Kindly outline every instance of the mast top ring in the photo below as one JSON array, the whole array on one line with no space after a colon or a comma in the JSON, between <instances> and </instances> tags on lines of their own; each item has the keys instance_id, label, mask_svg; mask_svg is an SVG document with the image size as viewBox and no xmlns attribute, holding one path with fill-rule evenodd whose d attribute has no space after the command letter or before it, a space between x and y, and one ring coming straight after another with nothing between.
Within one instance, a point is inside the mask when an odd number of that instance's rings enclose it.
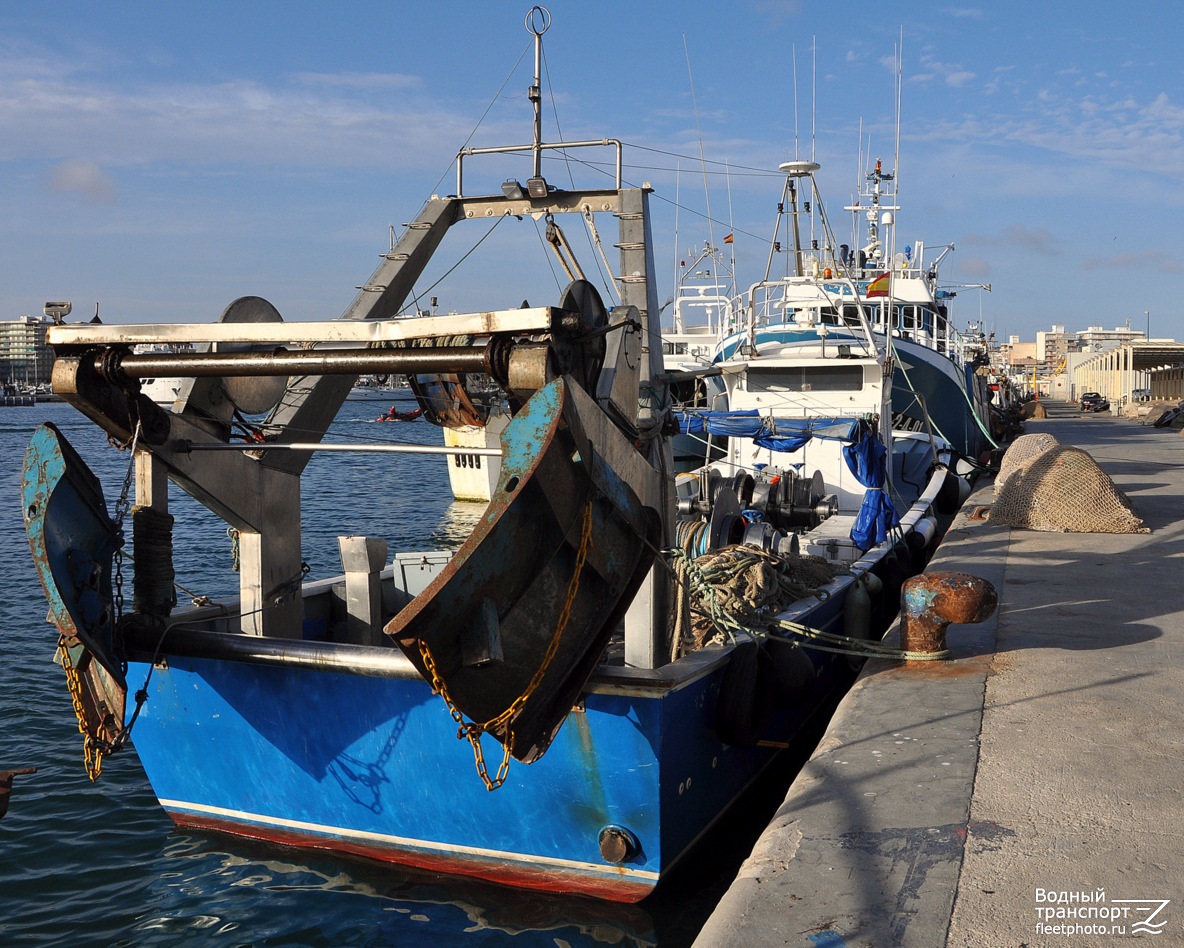
<instances>
[{"instance_id":1,"label":"mast top ring","mask_svg":"<svg viewBox=\"0 0 1184 948\"><path fill-rule=\"evenodd\" d=\"M536 5L527 13L525 20L526 29L536 37L541 37L549 28L551 24L551 15L548 9L542 6Z\"/></svg>"}]
</instances>

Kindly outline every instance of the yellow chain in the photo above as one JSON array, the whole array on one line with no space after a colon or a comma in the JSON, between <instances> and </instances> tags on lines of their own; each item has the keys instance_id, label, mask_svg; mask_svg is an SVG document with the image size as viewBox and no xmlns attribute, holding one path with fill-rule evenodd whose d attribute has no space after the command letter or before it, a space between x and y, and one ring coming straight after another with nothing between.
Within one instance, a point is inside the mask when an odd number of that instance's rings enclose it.
<instances>
[{"instance_id":1,"label":"yellow chain","mask_svg":"<svg viewBox=\"0 0 1184 948\"><path fill-rule=\"evenodd\" d=\"M592 537L592 503L590 500L584 508L582 535L573 574L568 587L566 599L542 662L524 691L501 713L484 723L466 722L451 697L434 661L426 641L419 639L418 646L432 687L444 700L451 716L458 725L457 739L467 738L473 749L477 772L488 790L492 791L503 785L508 775L513 733L509 723L539 686L556 654L560 640L568 622L578 592L581 572L585 564ZM482 733L504 726L503 759L494 778L489 777L480 740Z\"/></svg>"},{"instance_id":2,"label":"yellow chain","mask_svg":"<svg viewBox=\"0 0 1184 948\"><path fill-rule=\"evenodd\" d=\"M66 675L67 683L78 724L79 731L84 737L84 766L91 782L96 782L101 774L104 749L101 744L90 736L85 727L85 711L82 699L82 685L79 673L72 661L64 637L59 639L59 651L61 663Z\"/></svg>"}]
</instances>

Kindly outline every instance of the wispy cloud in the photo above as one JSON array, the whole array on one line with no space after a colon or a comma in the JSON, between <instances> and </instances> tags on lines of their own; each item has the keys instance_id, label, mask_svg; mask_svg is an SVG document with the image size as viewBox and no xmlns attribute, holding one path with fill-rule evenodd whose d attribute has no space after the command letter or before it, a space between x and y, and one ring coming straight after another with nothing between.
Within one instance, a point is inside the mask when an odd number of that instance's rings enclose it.
<instances>
[{"instance_id":1,"label":"wispy cloud","mask_svg":"<svg viewBox=\"0 0 1184 948\"><path fill-rule=\"evenodd\" d=\"M271 87L249 80L209 84L138 85L127 89L113 82L50 74L36 57L4 66L7 81L0 83L0 160L60 160L81 155L106 168L137 167L174 163L200 167L264 164L274 167L309 167L380 168L396 160L404 168L439 168L441 161L469 131L472 120L418 93L419 80L412 76L372 73L298 74Z\"/></svg>"},{"instance_id":2,"label":"wispy cloud","mask_svg":"<svg viewBox=\"0 0 1184 948\"><path fill-rule=\"evenodd\" d=\"M1184 263L1176 256L1160 251L1152 251L1138 254L1124 252L1106 256L1097 256L1084 259L1082 263L1083 269L1095 271L1117 270L1127 273L1137 271L1143 273L1154 271L1171 274L1184 273Z\"/></svg>"},{"instance_id":3,"label":"wispy cloud","mask_svg":"<svg viewBox=\"0 0 1184 948\"><path fill-rule=\"evenodd\" d=\"M1101 170L1122 172L1128 179L1147 173L1179 180L1184 176L1184 106L1173 101L1166 91L1142 102L1128 94L1119 99L1108 100L1094 93L1073 98L1047 87L1028 100L1025 111L1021 114L979 111L951 119L934 120L923 133L932 140L965 145L986 154L1016 144L1034 149L1031 164L1049 182L1059 177L1076 188L1081 183L1076 176L1087 172L1094 177ZM1064 159L1063 164L1041 167L1042 156Z\"/></svg>"},{"instance_id":4,"label":"wispy cloud","mask_svg":"<svg viewBox=\"0 0 1184 948\"><path fill-rule=\"evenodd\" d=\"M800 0L759 0L753 5L756 12L767 19L771 25L779 25L787 20L797 16L801 13L803 4Z\"/></svg>"},{"instance_id":5,"label":"wispy cloud","mask_svg":"<svg viewBox=\"0 0 1184 948\"><path fill-rule=\"evenodd\" d=\"M46 176L46 184L50 191L62 193L73 193L79 195L85 204L114 204L116 199L116 188L111 178L94 162L78 159L66 159L57 163Z\"/></svg>"},{"instance_id":6,"label":"wispy cloud","mask_svg":"<svg viewBox=\"0 0 1184 948\"><path fill-rule=\"evenodd\" d=\"M331 73L299 72L288 75L292 81L306 85L325 88L342 88L371 90L380 89L420 89L423 85L421 78L416 76L392 73Z\"/></svg>"},{"instance_id":7,"label":"wispy cloud","mask_svg":"<svg viewBox=\"0 0 1184 948\"><path fill-rule=\"evenodd\" d=\"M1058 239L1048 230L1042 227L1031 227L1019 224L1014 224L1005 228L1001 233L993 234L969 233L962 241L973 246L988 247L1011 247L1051 256L1060 255Z\"/></svg>"},{"instance_id":8,"label":"wispy cloud","mask_svg":"<svg viewBox=\"0 0 1184 948\"><path fill-rule=\"evenodd\" d=\"M965 86L976 77L976 73L965 69L959 64L946 63L931 57L922 56L919 71L907 77L910 82L923 84L935 81L939 81L950 87L959 88Z\"/></svg>"}]
</instances>

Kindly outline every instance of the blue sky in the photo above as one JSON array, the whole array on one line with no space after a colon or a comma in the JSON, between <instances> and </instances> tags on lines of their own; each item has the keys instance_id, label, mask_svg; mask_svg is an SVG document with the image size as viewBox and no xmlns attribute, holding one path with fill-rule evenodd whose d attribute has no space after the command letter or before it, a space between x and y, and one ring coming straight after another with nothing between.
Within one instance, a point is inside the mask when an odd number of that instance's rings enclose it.
<instances>
[{"instance_id":1,"label":"blue sky","mask_svg":"<svg viewBox=\"0 0 1184 948\"><path fill-rule=\"evenodd\" d=\"M1184 173L1184 94L1178 26L1153 4L1021 3L849 3L552 0L553 25L545 40L545 137L583 138L619 137L627 143L626 178L655 184L656 243L662 297L673 291L675 259L707 238L734 231L739 282L760 278L780 192L779 161L815 154L830 218L839 223L856 181L860 138L891 167L894 150L894 57L903 33L899 243L957 244L942 270L946 281L994 286L959 293L957 323L983 316L989 329L1026 338L1053 324L1143 327L1147 310L1153 336L1184 336L1171 303L1184 271L1177 249ZM388 227L410 220L430 193L452 191L457 148L529 141L527 3L504 0L318 4L294 2L7 2L0 17L0 319L39 312L45 299L71 299L78 319L98 303L105 322L212 321L238 295L265 295L289 319L332 319L344 309L387 245ZM441 294L441 309L470 310L559 301L548 267L525 261L541 253L532 221L522 226L513 265L476 255ZM706 159L733 173L701 175L699 134Z\"/></svg>"}]
</instances>

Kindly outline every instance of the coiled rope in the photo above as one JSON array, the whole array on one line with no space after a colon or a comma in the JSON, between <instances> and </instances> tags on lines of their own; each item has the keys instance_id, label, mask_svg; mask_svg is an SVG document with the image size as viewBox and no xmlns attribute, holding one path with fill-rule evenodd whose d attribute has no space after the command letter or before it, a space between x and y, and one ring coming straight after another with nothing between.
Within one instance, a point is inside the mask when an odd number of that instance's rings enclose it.
<instances>
[{"instance_id":1,"label":"coiled rope","mask_svg":"<svg viewBox=\"0 0 1184 948\"><path fill-rule=\"evenodd\" d=\"M812 596L824 600L827 594L822 589L838 571L823 558L797 555L780 556L752 547L736 545L697 557L683 547L671 551L676 577L687 593L688 610L676 617L674 655L689 653L713 641L735 641L736 634L758 628L790 603Z\"/></svg>"},{"instance_id":2,"label":"coiled rope","mask_svg":"<svg viewBox=\"0 0 1184 948\"><path fill-rule=\"evenodd\" d=\"M748 634L765 641L799 645L808 649L856 657L915 661L938 660L949 657L949 651L926 653L908 651L883 642L836 634L773 617L791 603L814 596L823 601L828 596L823 587L843 571L819 557L794 555L781 557L753 547L731 546L697 558L681 547L670 551L677 580L685 591L686 607L677 614L671 660L712 643L736 643L738 635Z\"/></svg>"}]
</instances>

